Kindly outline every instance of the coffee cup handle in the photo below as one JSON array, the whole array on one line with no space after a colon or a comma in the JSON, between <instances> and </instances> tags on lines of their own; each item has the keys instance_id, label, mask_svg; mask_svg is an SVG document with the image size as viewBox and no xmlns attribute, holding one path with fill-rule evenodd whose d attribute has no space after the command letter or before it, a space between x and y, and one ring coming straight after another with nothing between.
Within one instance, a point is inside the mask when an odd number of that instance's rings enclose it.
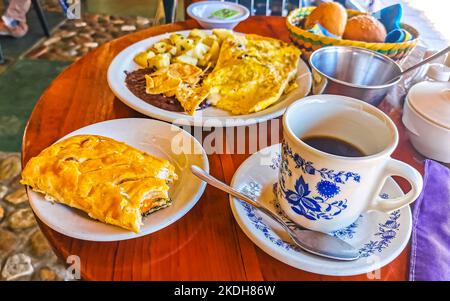
<instances>
[{"instance_id":1,"label":"coffee cup handle","mask_svg":"<svg viewBox=\"0 0 450 301\"><path fill-rule=\"evenodd\" d=\"M400 197L394 198L384 198L380 197L378 192L373 202L369 206L368 210L373 210L385 212L390 212L394 210L399 209L415 201L420 194L422 190L423 184L422 176L416 169L405 163L394 159L390 159L385 168L384 174L383 178L381 182L384 186L384 183L389 176L399 176L405 179L409 182L411 186L411 190L407 194Z\"/></svg>"}]
</instances>

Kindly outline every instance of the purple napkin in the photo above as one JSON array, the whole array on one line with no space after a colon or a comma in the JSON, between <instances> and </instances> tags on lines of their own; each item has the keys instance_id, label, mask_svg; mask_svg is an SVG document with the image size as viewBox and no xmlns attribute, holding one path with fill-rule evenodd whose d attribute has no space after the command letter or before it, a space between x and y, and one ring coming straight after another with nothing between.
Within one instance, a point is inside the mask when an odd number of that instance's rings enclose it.
<instances>
[{"instance_id":1,"label":"purple napkin","mask_svg":"<svg viewBox=\"0 0 450 301\"><path fill-rule=\"evenodd\" d=\"M421 194L414 204L413 216L412 245L410 263L410 280L415 281L450 281L450 169L436 162L429 160L425 160L425 167L424 187Z\"/></svg>"}]
</instances>

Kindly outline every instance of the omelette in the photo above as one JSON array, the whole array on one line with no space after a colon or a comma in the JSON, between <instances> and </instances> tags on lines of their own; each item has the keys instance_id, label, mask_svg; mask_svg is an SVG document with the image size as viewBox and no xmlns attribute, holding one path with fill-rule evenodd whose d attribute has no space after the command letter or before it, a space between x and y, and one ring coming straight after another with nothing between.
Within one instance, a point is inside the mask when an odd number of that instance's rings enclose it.
<instances>
[{"instance_id":1,"label":"omelette","mask_svg":"<svg viewBox=\"0 0 450 301\"><path fill-rule=\"evenodd\" d=\"M125 144L107 137L91 135L77 135L56 143L45 149L37 156L29 160L22 173L21 183L30 186L33 190L45 194L46 199L64 204L81 210L87 213L91 218L129 230L139 232L142 222L142 217L157 210L168 206L172 203L168 194L169 188L168 184L177 178L174 167L169 161L152 156Z\"/></svg>"},{"instance_id":2,"label":"omelette","mask_svg":"<svg viewBox=\"0 0 450 301\"><path fill-rule=\"evenodd\" d=\"M263 110L277 101L288 86L289 82L295 78L300 55L300 50L294 46L275 39L250 34L245 36L229 35L222 43L217 63L214 69L204 80L203 85L209 90L208 103L237 115L246 114Z\"/></svg>"}]
</instances>

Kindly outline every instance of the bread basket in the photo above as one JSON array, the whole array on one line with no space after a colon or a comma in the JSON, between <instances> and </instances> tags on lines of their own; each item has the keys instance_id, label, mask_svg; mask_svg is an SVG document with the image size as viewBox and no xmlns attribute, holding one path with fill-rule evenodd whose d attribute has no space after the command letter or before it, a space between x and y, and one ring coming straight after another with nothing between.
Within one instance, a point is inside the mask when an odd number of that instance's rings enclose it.
<instances>
[{"instance_id":1,"label":"bread basket","mask_svg":"<svg viewBox=\"0 0 450 301\"><path fill-rule=\"evenodd\" d=\"M414 38L408 41L397 43L371 43L351 40L339 39L315 34L296 26L299 22L313 11L316 7L302 7L294 10L290 12L286 19L287 26L291 39L294 43L302 52L303 58L307 60L313 51L326 46L351 46L360 47L372 50L387 56L396 61L400 61L404 58L411 52L418 42L419 35L416 29L409 25L401 23L401 27L409 32ZM363 13L353 10L347 10L348 16L349 17Z\"/></svg>"}]
</instances>

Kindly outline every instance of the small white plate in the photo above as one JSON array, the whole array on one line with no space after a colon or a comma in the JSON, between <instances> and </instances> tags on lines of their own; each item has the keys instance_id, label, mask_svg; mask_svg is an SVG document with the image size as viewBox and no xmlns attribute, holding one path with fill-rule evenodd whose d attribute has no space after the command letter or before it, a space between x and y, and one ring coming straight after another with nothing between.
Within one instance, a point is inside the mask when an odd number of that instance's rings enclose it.
<instances>
[{"instance_id":1,"label":"small white plate","mask_svg":"<svg viewBox=\"0 0 450 301\"><path fill-rule=\"evenodd\" d=\"M245 115L234 115L224 110L214 107L210 107L197 111L195 115L191 116L183 112L173 112L159 108L148 103L134 95L127 87L125 81L126 76L125 71L130 72L138 69L138 65L132 60L138 53L147 50L153 44L164 38L168 38L172 33L178 33L187 36L191 31L187 30L168 33L148 38L133 44L123 50L114 58L109 67L107 77L109 86L115 95L124 103L135 110L148 116L169 122L181 125L186 125L214 127L222 127L243 126L257 123L272 119L281 116L289 104L305 96L309 93L312 81L310 70L302 59L299 60L297 80L299 87L291 92L287 95L283 96L274 104L264 110L258 112ZM207 34L211 34L212 30L204 30Z\"/></svg>"},{"instance_id":2,"label":"small white plate","mask_svg":"<svg viewBox=\"0 0 450 301\"><path fill-rule=\"evenodd\" d=\"M90 218L87 214L79 210L61 204L48 202L44 199L43 195L28 189L28 195L32 209L39 218L43 222L54 230L68 236L89 241L115 241L140 237L157 231L175 222L187 213L196 203L202 194L206 185L192 174L189 169L190 164L201 165L204 169L209 170L209 164L205 151L197 140L187 132L176 126L154 120L134 118L126 118L106 121L90 125L75 131L67 135L59 140L81 134L89 134L106 136L122 142L153 155L169 160L176 168L178 179L170 186L169 195L173 201L171 206L151 214L143 219L144 224L138 233L100 222ZM195 151L184 151L172 145L174 137L190 144Z\"/></svg>"},{"instance_id":3,"label":"small white plate","mask_svg":"<svg viewBox=\"0 0 450 301\"><path fill-rule=\"evenodd\" d=\"M281 227L252 207L234 198L230 198L230 202L234 216L243 231L254 243L271 256L289 265L306 271L325 275L348 276L371 272L388 264L398 256L406 246L411 234L412 222L410 207L408 206L388 214L377 212L363 213L355 223L344 229L332 233L360 250L361 258L355 261L347 262L331 260L310 254L298 248L291 240ZM273 193L274 185L278 179L278 168L280 161L280 145L278 144L264 149L254 154L245 161L236 172L232 181L233 187L253 197L273 211L284 217L283 213ZM393 179L389 178L382 190L381 196L387 196L394 197L403 195L402 191Z\"/></svg>"}]
</instances>

